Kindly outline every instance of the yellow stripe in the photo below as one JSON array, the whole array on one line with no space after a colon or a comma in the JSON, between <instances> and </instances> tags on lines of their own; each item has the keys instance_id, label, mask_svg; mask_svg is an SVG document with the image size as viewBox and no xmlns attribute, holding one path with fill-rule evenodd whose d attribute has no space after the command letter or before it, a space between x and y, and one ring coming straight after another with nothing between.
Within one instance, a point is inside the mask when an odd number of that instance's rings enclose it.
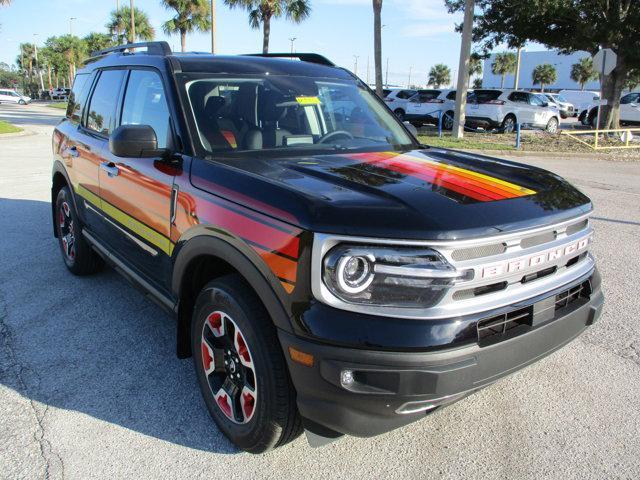
<instances>
[{"instance_id":1,"label":"yellow stripe","mask_svg":"<svg viewBox=\"0 0 640 480\"><path fill-rule=\"evenodd\" d=\"M118 209L94 194L79 184L77 191L78 194L100 209L115 220L155 246L171 257L173 251L174 245L169 239L136 219Z\"/></svg>"},{"instance_id":2,"label":"yellow stripe","mask_svg":"<svg viewBox=\"0 0 640 480\"><path fill-rule=\"evenodd\" d=\"M500 179L466 169L426 159L411 156L410 158L421 162L430 164L440 168L454 172L460 172L503 186L513 190L513 193L517 193L523 195L532 195L537 192L526 188Z\"/></svg>"}]
</instances>

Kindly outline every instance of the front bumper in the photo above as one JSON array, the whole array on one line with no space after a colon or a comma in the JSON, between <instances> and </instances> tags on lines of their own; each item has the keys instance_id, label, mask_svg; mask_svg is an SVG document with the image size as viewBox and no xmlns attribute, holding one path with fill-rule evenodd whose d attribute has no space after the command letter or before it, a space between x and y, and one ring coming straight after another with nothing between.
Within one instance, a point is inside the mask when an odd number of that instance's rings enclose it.
<instances>
[{"instance_id":1,"label":"front bumper","mask_svg":"<svg viewBox=\"0 0 640 480\"><path fill-rule=\"evenodd\" d=\"M418 122L428 124L432 124L437 125L439 120L437 116L428 115L424 114L417 114L407 113L403 116L405 121L414 122Z\"/></svg>"},{"instance_id":2,"label":"front bumper","mask_svg":"<svg viewBox=\"0 0 640 480\"><path fill-rule=\"evenodd\" d=\"M296 391L299 411L313 432L313 426L320 426L321 435L326 436L326 429L337 433L366 437L383 433L418 420L439 406L451 403L512 373L548 355L571 341L597 320L602 310L604 298L597 280L589 297L556 310L552 317L520 335L482 347L476 343L457 348L423 352L402 352L376 351L341 347L313 342L282 331L279 334ZM290 360L289 347L313 355L314 361L312 368ZM345 370L351 371L354 382L343 384Z\"/></svg>"}]
</instances>

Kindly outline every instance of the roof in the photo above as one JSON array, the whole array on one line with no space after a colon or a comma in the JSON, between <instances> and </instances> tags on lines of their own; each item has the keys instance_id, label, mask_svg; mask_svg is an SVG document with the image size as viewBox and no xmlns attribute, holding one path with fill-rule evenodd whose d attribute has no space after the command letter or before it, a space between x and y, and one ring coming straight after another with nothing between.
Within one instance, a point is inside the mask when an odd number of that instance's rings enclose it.
<instances>
[{"instance_id":1,"label":"roof","mask_svg":"<svg viewBox=\"0 0 640 480\"><path fill-rule=\"evenodd\" d=\"M342 68L300 59L246 55L228 56L215 55L208 53L179 53L164 55L149 54L145 52L131 53L114 52L107 54L97 54L87 60L82 70L89 71L99 68L118 66L152 66L162 69L171 66L173 71L189 73L206 73L248 75L281 75L304 76L320 78L353 79L352 74ZM318 59L324 58L314 54L300 54L301 58Z\"/></svg>"}]
</instances>

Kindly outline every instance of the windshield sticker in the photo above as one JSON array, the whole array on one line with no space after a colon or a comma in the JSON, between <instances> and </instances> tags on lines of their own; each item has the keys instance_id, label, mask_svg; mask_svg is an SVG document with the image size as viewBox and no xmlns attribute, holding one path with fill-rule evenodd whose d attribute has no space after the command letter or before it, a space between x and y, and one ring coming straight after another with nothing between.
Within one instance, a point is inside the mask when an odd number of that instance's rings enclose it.
<instances>
[{"instance_id":1,"label":"windshield sticker","mask_svg":"<svg viewBox=\"0 0 640 480\"><path fill-rule=\"evenodd\" d=\"M316 96L299 96L295 98L298 104L305 106L308 105L320 105L321 103L320 99Z\"/></svg>"},{"instance_id":2,"label":"windshield sticker","mask_svg":"<svg viewBox=\"0 0 640 480\"><path fill-rule=\"evenodd\" d=\"M349 155L349 158L381 167L394 172L420 179L433 185L470 199L483 202L522 197L536 194L535 191L495 177L452 165L432 160L426 157L392 152L378 152Z\"/></svg>"}]
</instances>

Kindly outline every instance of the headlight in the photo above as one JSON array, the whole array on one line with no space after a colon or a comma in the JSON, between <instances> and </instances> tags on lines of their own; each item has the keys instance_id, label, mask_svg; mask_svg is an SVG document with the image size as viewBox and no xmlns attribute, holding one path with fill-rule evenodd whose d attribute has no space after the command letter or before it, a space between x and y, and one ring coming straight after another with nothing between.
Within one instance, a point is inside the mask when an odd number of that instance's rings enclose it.
<instances>
[{"instance_id":1,"label":"headlight","mask_svg":"<svg viewBox=\"0 0 640 480\"><path fill-rule=\"evenodd\" d=\"M395 247L340 244L328 251L322 262L322 274L323 282L330 292L342 301L354 304L380 306L423 308L431 307L440 301L447 289L459 281L472 279L473 270L459 271L449 264L442 255L433 249L422 247Z\"/></svg>"}]
</instances>

